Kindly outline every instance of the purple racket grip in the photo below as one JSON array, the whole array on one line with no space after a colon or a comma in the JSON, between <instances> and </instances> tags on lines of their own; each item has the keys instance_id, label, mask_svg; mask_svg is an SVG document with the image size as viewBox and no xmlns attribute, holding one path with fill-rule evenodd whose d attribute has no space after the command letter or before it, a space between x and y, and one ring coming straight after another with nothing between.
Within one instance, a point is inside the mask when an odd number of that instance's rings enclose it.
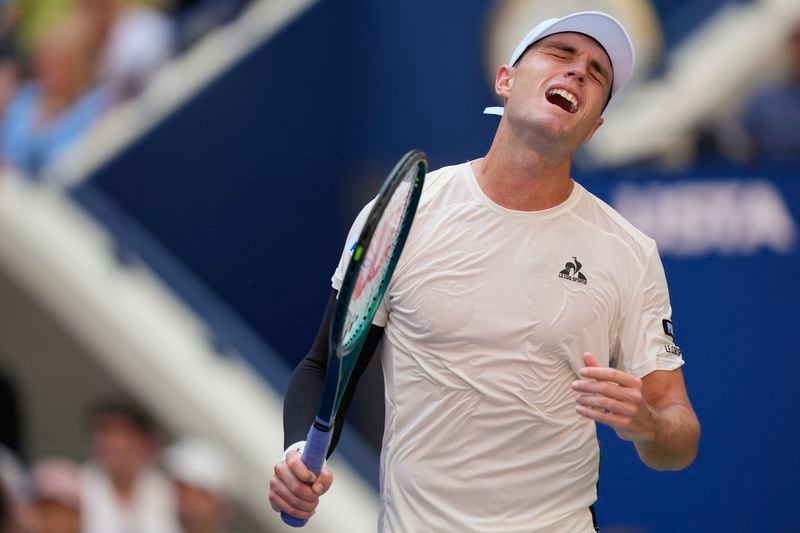
<instances>
[{"instance_id":1,"label":"purple racket grip","mask_svg":"<svg viewBox=\"0 0 800 533\"><path fill-rule=\"evenodd\" d=\"M307 436L306 443L302 456L302 460L308 469L318 476L321 472L333 434L332 425L329 425L323 420L316 418L309 431ZM281 511L281 517L284 522L290 526L295 527L302 527L307 523L307 519L297 518Z\"/></svg>"}]
</instances>

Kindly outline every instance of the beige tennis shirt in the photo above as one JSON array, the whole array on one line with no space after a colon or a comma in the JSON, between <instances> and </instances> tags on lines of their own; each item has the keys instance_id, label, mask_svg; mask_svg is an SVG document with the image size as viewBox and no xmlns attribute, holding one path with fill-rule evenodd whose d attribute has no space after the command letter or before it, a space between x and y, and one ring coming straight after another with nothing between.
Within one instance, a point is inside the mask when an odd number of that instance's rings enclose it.
<instances>
[{"instance_id":1,"label":"beige tennis shirt","mask_svg":"<svg viewBox=\"0 0 800 533\"><path fill-rule=\"evenodd\" d=\"M533 212L512 211L494 203L482 193L469 162L429 173L409 238L374 323L385 328L382 357L384 371L386 416L381 461L381 510L379 530L388 533L460 532L499 533L592 531L588 508L596 499L599 456L594 422L577 415L571 382L578 378L583 353L590 350L600 361L640 377L656 370L673 370L684 364L678 348L673 344L669 296L663 268L654 242L624 220L618 213L576 183L568 199L554 208ZM333 279L338 290L354 243L368 211L369 204L355 220Z\"/></svg>"}]
</instances>

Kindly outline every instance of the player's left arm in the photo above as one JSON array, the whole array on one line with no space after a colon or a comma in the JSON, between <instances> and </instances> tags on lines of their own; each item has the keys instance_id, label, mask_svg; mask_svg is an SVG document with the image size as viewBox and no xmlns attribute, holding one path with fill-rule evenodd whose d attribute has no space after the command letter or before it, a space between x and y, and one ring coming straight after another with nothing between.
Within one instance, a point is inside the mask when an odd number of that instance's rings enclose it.
<instances>
[{"instance_id":1,"label":"player's left arm","mask_svg":"<svg viewBox=\"0 0 800 533\"><path fill-rule=\"evenodd\" d=\"M639 378L620 370L601 366L593 355L587 352L584 356L585 367L580 370L582 379L573 383L573 388L577 393L576 411L582 416L611 426L620 438L633 442L642 461L654 470L680 470L691 464L696 456L700 431L699 422L689 400L681 370L657 370Z\"/></svg>"}]
</instances>

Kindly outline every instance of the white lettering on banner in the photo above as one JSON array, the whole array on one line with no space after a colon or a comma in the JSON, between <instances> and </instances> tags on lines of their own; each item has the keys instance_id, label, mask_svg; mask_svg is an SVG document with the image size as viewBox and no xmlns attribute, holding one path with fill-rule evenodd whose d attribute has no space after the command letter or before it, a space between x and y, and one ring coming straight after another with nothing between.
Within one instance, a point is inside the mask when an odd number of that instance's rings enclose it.
<instances>
[{"instance_id":1,"label":"white lettering on banner","mask_svg":"<svg viewBox=\"0 0 800 533\"><path fill-rule=\"evenodd\" d=\"M726 255L753 255L764 249L780 254L789 254L795 246L797 227L780 191L770 182L762 180L749 181L699 181L640 185L626 184L618 186L612 195L612 205L625 218L656 241L662 255L693 256L715 253Z\"/></svg>"}]
</instances>

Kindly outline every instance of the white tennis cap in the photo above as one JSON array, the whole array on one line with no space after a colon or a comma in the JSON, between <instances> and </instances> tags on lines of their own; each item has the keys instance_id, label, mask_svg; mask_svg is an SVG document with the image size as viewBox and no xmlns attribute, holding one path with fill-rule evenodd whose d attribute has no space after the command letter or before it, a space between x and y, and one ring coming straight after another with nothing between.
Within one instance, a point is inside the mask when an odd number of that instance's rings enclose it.
<instances>
[{"instance_id":1,"label":"white tennis cap","mask_svg":"<svg viewBox=\"0 0 800 533\"><path fill-rule=\"evenodd\" d=\"M230 465L224 452L213 443L196 437L185 437L169 446L164 455L164 464L169 474L174 478L189 485L200 488L219 495L232 496L236 491L236 481Z\"/></svg>"},{"instance_id":2,"label":"white tennis cap","mask_svg":"<svg viewBox=\"0 0 800 533\"><path fill-rule=\"evenodd\" d=\"M557 33L572 32L584 34L596 40L605 50L611 60L613 71L613 77L611 97L625 86L632 76L635 60L635 56L632 42L626 30L618 20L605 13L594 11L584 11L570 14L560 18L547 19L536 26L521 40L509 59L508 64L513 65L517 62L527 49L538 40ZM503 107L487 107L483 113L503 115Z\"/></svg>"}]
</instances>

